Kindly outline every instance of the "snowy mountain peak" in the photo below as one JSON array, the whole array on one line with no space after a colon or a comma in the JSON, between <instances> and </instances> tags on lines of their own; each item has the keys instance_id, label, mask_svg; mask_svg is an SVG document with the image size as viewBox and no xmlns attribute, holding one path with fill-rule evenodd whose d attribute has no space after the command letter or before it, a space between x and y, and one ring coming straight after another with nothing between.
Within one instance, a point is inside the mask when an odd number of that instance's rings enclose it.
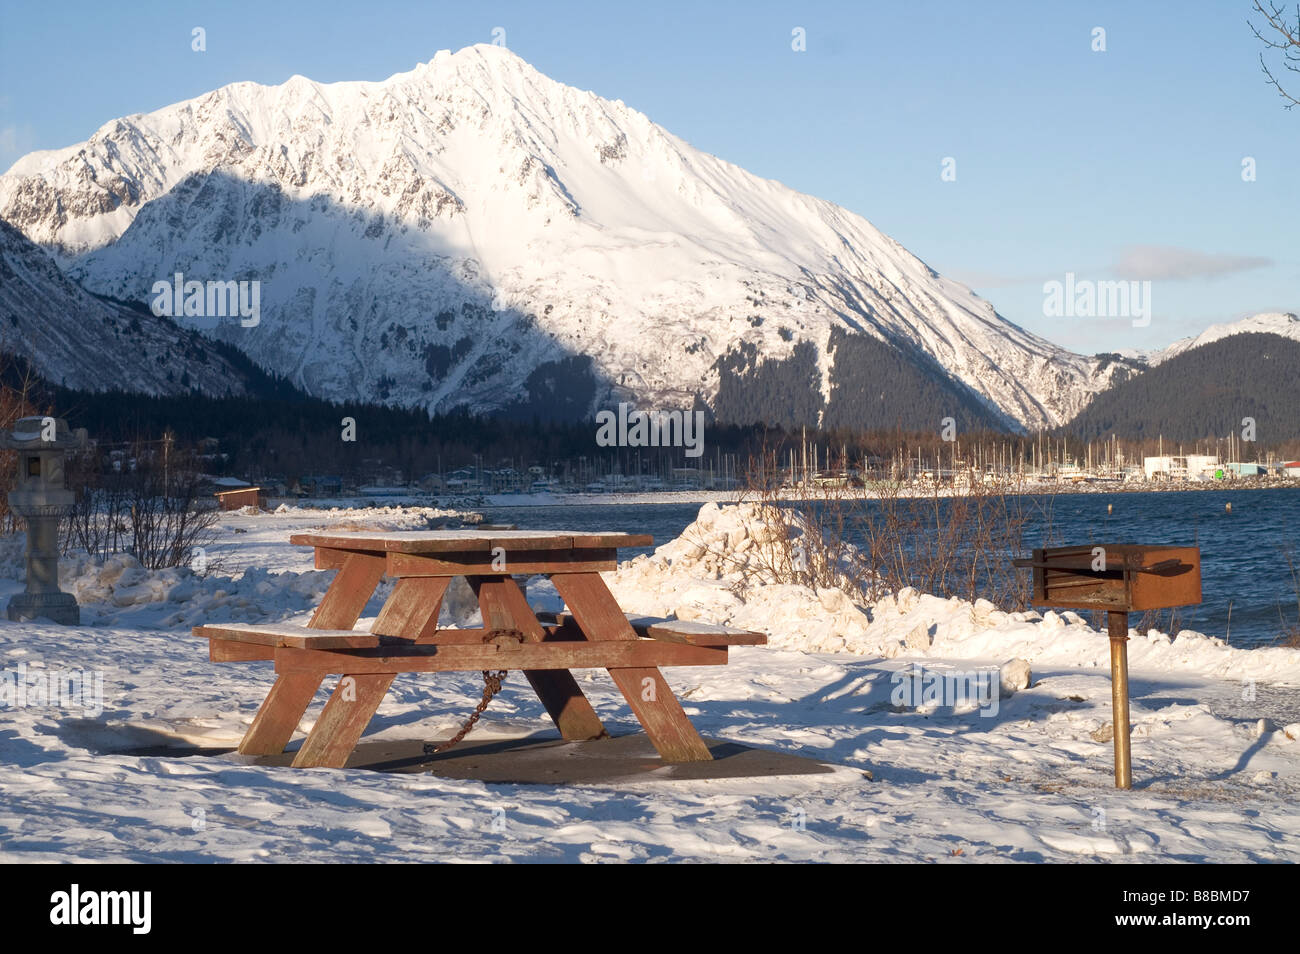
<instances>
[{"instance_id":1,"label":"snowy mountain peak","mask_svg":"<svg viewBox=\"0 0 1300 954\"><path fill-rule=\"evenodd\" d=\"M1293 313L1267 312L1247 317L1236 322L1211 325L1199 334L1182 339L1150 357L1150 364L1155 365L1186 351L1236 334L1255 333L1270 333L1300 341L1300 317Z\"/></svg>"},{"instance_id":2,"label":"snowy mountain peak","mask_svg":"<svg viewBox=\"0 0 1300 954\"><path fill-rule=\"evenodd\" d=\"M811 388L817 403L798 413L816 425L846 375L864 370L836 367L832 335L866 336L895 348L921 377L951 378L952 398L1006 423L1037 426L1067 421L1121 367L1070 353L1008 322L965 286L943 278L860 216L701 152L623 104L552 81L507 49L485 44L446 53L382 81L322 83L296 76L276 87L240 82L162 109L109 122L83 144L27 156L0 178L0 215L53 254L90 291L148 304L152 285L179 272L201 281L259 281L263 316L258 326L211 331L316 396L366 398L442 411L460 404L479 410L558 400L580 415L617 396L660 406L714 405L728 376L753 381L764 375L814 382L765 387L769 395Z\"/></svg>"}]
</instances>

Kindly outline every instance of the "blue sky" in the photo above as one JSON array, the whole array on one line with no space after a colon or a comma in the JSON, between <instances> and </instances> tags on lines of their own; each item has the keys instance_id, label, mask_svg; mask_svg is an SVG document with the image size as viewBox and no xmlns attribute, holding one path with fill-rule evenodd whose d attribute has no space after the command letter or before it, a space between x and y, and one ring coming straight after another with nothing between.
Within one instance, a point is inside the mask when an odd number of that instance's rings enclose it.
<instances>
[{"instance_id":1,"label":"blue sky","mask_svg":"<svg viewBox=\"0 0 1300 954\"><path fill-rule=\"evenodd\" d=\"M681 3L444 3L438 2L24 3L0 0L0 169L30 150L81 142L111 118L156 108L240 79L278 84L297 72L316 80L381 79L449 49L492 40L494 27L504 28L506 44L551 78L628 103L697 147L860 213L942 273L970 284L1010 319L1067 347L1089 352L1162 346L1207 325L1266 310L1300 310L1300 107L1288 113L1259 70L1260 45L1247 28L1250 0L1120 3L1007 2ZM1043 284L1069 273L1080 279L1151 279L1152 321L1143 329L1124 319L1045 317ZM206 52L191 50L191 29L206 29ZM955 159L955 181L940 178L944 157ZM1242 181L1242 161L1254 159L1256 180ZM804 29L806 51L792 50L794 28ZM1093 51L1095 27L1105 29L1105 52Z\"/></svg>"}]
</instances>

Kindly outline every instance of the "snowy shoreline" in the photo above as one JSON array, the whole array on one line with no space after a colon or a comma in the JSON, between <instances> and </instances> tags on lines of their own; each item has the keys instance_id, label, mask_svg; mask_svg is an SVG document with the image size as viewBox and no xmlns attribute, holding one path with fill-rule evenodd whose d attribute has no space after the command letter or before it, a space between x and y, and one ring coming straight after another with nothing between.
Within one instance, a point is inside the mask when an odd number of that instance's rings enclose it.
<instances>
[{"instance_id":1,"label":"snowy shoreline","mask_svg":"<svg viewBox=\"0 0 1300 954\"><path fill-rule=\"evenodd\" d=\"M331 498L268 498L269 509L285 506L290 508L339 509L392 506L419 507L449 507L464 510L487 507L519 508L534 507L715 504L733 504L755 499L755 492L734 489L637 492L575 493L510 493L467 496L451 496L444 494L398 494L375 497L358 496ZM985 488L989 493L1004 490L1010 496L1231 491L1263 491L1299 488L1300 483L1293 481L1258 481L1247 479L1230 482L1158 482L1105 485L1062 485L1048 482L1027 484L1003 488L992 486ZM828 496L847 501L880 499L876 493L859 489L853 492L834 490L804 494L786 491L776 497L783 502L819 502ZM936 490L907 488L896 496L902 499L923 499L936 495ZM952 488L938 488L937 496L953 496Z\"/></svg>"},{"instance_id":2,"label":"snowy shoreline","mask_svg":"<svg viewBox=\"0 0 1300 954\"><path fill-rule=\"evenodd\" d=\"M611 787L506 786L360 771L300 771L252 765L237 755L168 757L167 747L234 747L274 676L266 664L213 664L189 627L223 619L305 621L334 574L313 569L310 550L288 546L288 535L315 527L409 529L454 516L444 511L374 508L223 515L208 558L220 568L203 578L185 570L143 571L128 559L64 561L64 586L82 599L82 626L0 621L0 657L5 672L84 671L103 675L103 711L45 705L4 708L0 747L0 860L220 860L359 861L424 859L551 860L1134 861L1300 861L1300 649L1238 649L1198 633L1153 634L1131 640L1134 792L1116 793L1110 780L1108 641L1074 613L1002 613L990 605L903 591L864 607L840 592L764 580L762 553L774 540L751 507L709 504L683 535L605 575L625 611L724 622L766 632L770 646L736 649L728 666L672 669L666 673L696 726L708 737L812 756L855 770L819 777L660 783ZM399 677L373 723L369 738L429 738L450 733L482 689L478 673ZM897 696L910 673L953 675L999 671L1001 691L982 705L948 705ZM486 736L555 735L540 704L515 673L477 730ZM603 672L578 678L616 734L640 729ZM19 539L0 548L0 598L18 591ZM471 597L452 593L444 609L448 624L474 625L478 610ZM537 578L526 589L534 607L558 608L554 587ZM383 585L358 625L371 623L387 590ZM315 720L324 690L294 736L299 741ZM504 811L505 832L490 828Z\"/></svg>"}]
</instances>

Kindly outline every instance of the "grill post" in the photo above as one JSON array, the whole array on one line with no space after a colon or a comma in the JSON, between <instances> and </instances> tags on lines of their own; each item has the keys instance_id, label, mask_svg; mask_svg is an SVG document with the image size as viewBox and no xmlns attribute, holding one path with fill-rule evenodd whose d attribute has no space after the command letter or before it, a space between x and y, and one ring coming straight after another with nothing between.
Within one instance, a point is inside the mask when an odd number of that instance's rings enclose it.
<instances>
[{"instance_id":1,"label":"grill post","mask_svg":"<svg viewBox=\"0 0 1300 954\"><path fill-rule=\"evenodd\" d=\"M1116 788L1124 790L1131 789L1130 721L1129 708L1127 648L1128 632L1128 613L1120 611L1109 611L1107 615L1111 665L1113 731L1114 749L1114 771Z\"/></svg>"},{"instance_id":2,"label":"grill post","mask_svg":"<svg viewBox=\"0 0 1300 954\"><path fill-rule=\"evenodd\" d=\"M1201 562L1199 548L1159 544L1093 544L1034 549L1030 559L1013 559L1014 566L1032 569L1030 604L1058 609L1102 610L1107 612L1107 633L1110 644L1115 788L1131 789L1131 740L1129 706L1127 641L1129 612L1201 604Z\"/></svg>"}]
</instances>

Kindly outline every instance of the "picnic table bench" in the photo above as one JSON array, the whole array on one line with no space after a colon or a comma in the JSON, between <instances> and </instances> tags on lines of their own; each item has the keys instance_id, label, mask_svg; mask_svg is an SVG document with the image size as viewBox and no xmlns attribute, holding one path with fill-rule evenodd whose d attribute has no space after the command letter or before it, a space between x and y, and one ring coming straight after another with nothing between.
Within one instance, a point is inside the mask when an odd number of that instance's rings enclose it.
<instances>
[{"instance_id":1,"label":"picnic table bench","mask_svg":"<svg viewBox=\"0 0 1300 954\"><path fill-rule=\"evenodd\" d=\"M316 568L339 570L307 626L284 624L211 624L194 628L194 635L208 639L213 662L272 660L277 677L238 748L240 753L265 756L283 752L326 675L342 676L292 763L295 767L343 767L397 674L421 672L522 670L565 740L582 741L609 735L572 674L573 669L604 668L609 674L665 762L707 761L713 758L660 672L661 667L726 664L730 646L766 644L765 635L701 622L629 616L621 610L599 573L616 568L617 548L650 546L652 537L638 534L473 530L321 533L296 534L289 542L314 548ZM453 577L463 576L477 596L484 624L479 629L448 629L437 626L442 600ZM515 576L548 575L566 606L565 614L534 613ZM370 631L352 629L382 578L397 580Z\"/></svg>"}]
</instances>

